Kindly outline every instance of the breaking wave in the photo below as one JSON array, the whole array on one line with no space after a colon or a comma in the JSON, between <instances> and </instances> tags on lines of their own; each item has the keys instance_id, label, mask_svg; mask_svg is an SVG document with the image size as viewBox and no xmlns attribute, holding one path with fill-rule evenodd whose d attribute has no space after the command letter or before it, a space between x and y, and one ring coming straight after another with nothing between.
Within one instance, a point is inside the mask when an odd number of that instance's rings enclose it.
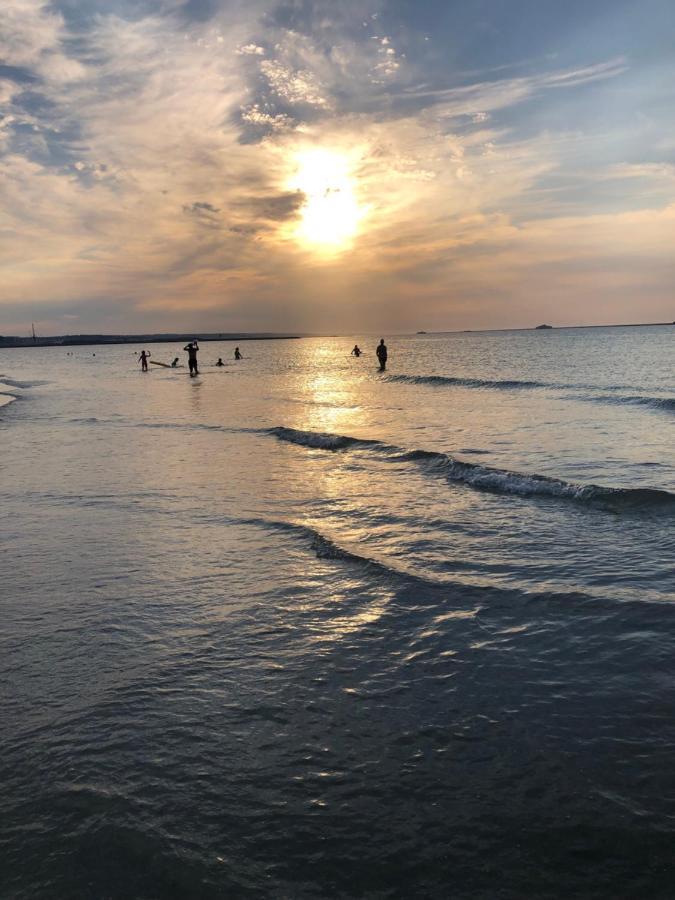
<instances>
[{"instance_id":1,"label":"breaking wave","mask_svg":"<svg viewBox=\"0 0 675 900\"><path fill-rule=\"evenodd\" d=\"M304 431L282 426L267 429L267 433L287 442L299 444L313 449L340 450L352 447L370 447L385 446L378 440L367 440L329 433Z\"/></svg>"},{"instance_id":2,"label":"breaking wave","mask_svg":"<svg viewBox=\"0 0 675 900\"><path fill-rule=\"evenodd\" d=\"M494 493L527 497L548 497L620 508L660 507L675 508L675 495L665 490L645 488L615 488L592 484L580 484L544 475L524 473L468 462L440 452L417 449L407 450L375 440L366 440L337 434L305 431L281 426L270 429L267 433L285 441L311 448L333 451L352 450L372 450L393 462L412 462L429 474L443 477L451 482L461 483L475 489Z\"/></svg>"}]
</instances>

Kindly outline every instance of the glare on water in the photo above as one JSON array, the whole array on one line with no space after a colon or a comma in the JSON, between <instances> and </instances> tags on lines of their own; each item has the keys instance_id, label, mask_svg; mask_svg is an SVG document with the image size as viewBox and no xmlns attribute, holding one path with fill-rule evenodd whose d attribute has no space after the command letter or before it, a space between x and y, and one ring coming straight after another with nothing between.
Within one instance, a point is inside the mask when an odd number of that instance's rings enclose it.
<instances>
[{"instance_id":1,"label":"glare on water","mask_svg":"<svg viewBox=\"0 0 675 900\"><path fill-rule=\"evenodd\" d=\"M199 378L161 367L143 375L129 346L77 349L71 358L60 348L0 351L0 395L18 399L1 408L3 537L0 654L0 715L8 738L0 746L3 896L184 896L265 895L286 896L419 896L422 865L425 895L492 896L497 871L506 896L556 896L585 894L577 835L607 896L655 896L650 870L669 871L673 800L662 788L663 759L673 754L674 579L672 333L665 329L389 337L389 368L379 374L373 349L380 335L246 343L246 359L234 363L231 345L202 343ZM180 348L155 344L152 359L170 361ZM365 355L349 355L356 339Z\"/></svg>"}]
</instances>

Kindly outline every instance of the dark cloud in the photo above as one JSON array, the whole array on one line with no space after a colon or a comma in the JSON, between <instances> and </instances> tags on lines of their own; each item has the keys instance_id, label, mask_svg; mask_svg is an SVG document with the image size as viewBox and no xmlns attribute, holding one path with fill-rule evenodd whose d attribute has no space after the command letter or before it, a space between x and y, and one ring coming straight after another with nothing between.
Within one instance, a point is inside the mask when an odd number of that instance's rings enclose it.
<instances>
[{"instance_id":1,"label":"dark cloud","mask_svg":"<svg viewBox=\"0 0 675 900\"><path fill-rule=\"evenodd\" d=\"M174 5L161 0L53 0L49 5L55 10L61 13L68 25L82 27L94 24L100 16L112 15L128 21L139 21L150 15L157 15L168 12Z\"/></svg>"},{"instance_id":2,"label":"dark cloud","mask_svg":"<svg viewBox=\"0 0 675 900\"><path fill-rule=\"evenodd\" d=\"M238 206L245 209L255 218L277 222L289 221L297 217L298 212L305 202L305 195L300 191L289 192L259 197L251 197L239 202Z\"/></svg>"},{"instance_id":3,"label":"dark cloud","mask_svg":"<svg viewBox=\"0 0 675 900\"><path fill-rule=\"evenodd\" d=\"M228 230L234 234L246 237L254 235L260 232L260 227L256 225L250 225L238 224L230 227Z\"/></svg>"},{"instance_id":4,"label":"dark cloud","mask_svg":"<svg viewBox=\"0 0 675 900\"><path fill-rule=\"evenodd\" d=\"M14 82L18 84L28 84L33 83L39 80L36 75L27 68L0 64L0 79L6 79Z\"/></svg>"},{"instance_id":5,"label":"dark cloud","mask_svg":"<svg viewBox=\"0 0 675 900\"><path fill-rule=\"evenodd\" d=\"M207 229L212 231L221 229L220 213L220 209L212 204L198 201L191 204L183 205L182 209L184 213L192 218L202 228Z\"/></svg>"},{"instance_id":6,"label":"dark cloud","mask_svg":"<svg viewBox=\"0 0 675 900\"><path fill-rule=\"evenodd\" d=\"M189 22L203 22L208 21L214 17L222 7L222 3L217 0L187 0L180 9L180 17Z\"/></svg>"},{"instance_id":7,"label":"dark cloud","mask_svg":"<svg viewBox=\"0 0 675 900\"><path fill-rule=\"evenodd\" d=\"M198 215L203 214L217 214L221 210L208 202L195 202L188 206L184 206L183 209L185 212L194 213Z\"/></svg>"},{"instance_id":8,"label":"dark cloud","mask_svg":"<svg viewBox=\"0 0 675 900\"><path fill-rule=\"evenodd\" d=\"M55 101L45 94L39 91L33 90L24 90L14 96L12 103L13 108L18 111L37 117L57 117L59 106Z\"/></svg>"}]
</instances>

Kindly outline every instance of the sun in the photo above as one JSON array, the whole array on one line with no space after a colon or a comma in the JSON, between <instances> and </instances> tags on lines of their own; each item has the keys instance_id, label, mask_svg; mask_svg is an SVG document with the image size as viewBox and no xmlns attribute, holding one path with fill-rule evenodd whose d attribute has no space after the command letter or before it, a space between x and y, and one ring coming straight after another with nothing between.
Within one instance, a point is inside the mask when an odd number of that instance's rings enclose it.
<instances>
[{"instance_id":1,"label":"sun","mask_svg":"<svg viewBox=\"0 0 675 900\"><path fill-rule=\"evenodd\" d=\"M356 199L348 158L337 152L324 149L311 149L297 154L295 169L289 184L290 189L302 192L306 199L300 210L300 219L293 231L293 236L301 243L328 252L335 252L348 247L358 232L363 212Z\"/></svg>"}]
</instances>

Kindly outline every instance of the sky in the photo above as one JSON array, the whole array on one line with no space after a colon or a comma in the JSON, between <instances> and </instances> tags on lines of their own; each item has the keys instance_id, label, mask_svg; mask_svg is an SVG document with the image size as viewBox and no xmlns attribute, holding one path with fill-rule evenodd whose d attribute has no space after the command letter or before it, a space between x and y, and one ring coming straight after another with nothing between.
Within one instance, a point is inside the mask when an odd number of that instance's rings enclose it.
<instances>
[{"instance_id":1,"label":"sky","mask_svg":"<svg viewBox=\"0 0 675 900\"><path fill-rule=\"evenodd\" d=\"M3 0L0 21L0 334L67 333L280 331L329 333L398 332L675 320L675 2L662 0L283 0Z\"/></svg>"}]
</instances>

